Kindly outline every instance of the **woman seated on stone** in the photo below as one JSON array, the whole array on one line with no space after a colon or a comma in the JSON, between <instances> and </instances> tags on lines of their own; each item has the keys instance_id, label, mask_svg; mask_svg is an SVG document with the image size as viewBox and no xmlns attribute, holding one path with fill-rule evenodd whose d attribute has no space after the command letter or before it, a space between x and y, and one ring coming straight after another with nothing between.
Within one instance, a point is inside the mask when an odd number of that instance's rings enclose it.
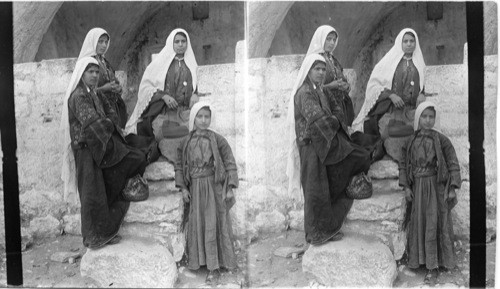
<instances>
[{"instance_id":1,"label":"woman seated on stone","mask_svg":"<svg viewBox=\"0 0 500 289\"><path fill-rule=\"evenodd\" d=\"M411 135L413 131L412 127L416 106L425 100L424 91L424 74L425 64L416 32L412 29L406 28L401 31L396 38L394 46L385 55L374 68L367 84L365 99L364 103L352 126L353 130L379 136L384 140L393 137L402 137ZM397 148L394 153L399 154Z\"/></svg>"},{"instance_id":2,"label":"woman seated on stone","mask_svg":"<svg viewBox=\"0 0 500 289\"><path fill-rule=\"evenodd\" d=\"M155 136L158 141L164 138L181 138L189 133L187 125L189 117L189 108L198 101L197 90L197 63L191 45L189 36L184 29L176 29L171 32L166 41L166 45L153 61L149 65L145 71L140 84L137 103L125 129L127 133L133 133L146 136Z\"/></svg>"},{"instance_id":3,"label":"woman seated on stone","mask_svg":"<svg viewBox=\"0 0 500 289\"><path fill-rule=\"evenodd\" d=\"M322 91L321 86L325 76L326 66L324 57L317 54L311 54L306 57L301 68L289 102L288 119L290 126L290 150L287 168L287 174L289 178L289 191L300 191L302 186L304 198L304 221L306 240L309 244L317 245L328 241L341 239L343 235L340 230L353 202L345 193L347 187L353 176L363 173L367 173L370 165L370 155L368 151L350 141L345 123L339 120L344 117L341 107L334 100L329 101Z\"/></svg>"},{"instance_id":4,"label":"woman seated on stone","mask_svg":"<svg viewBox=\"0 0 500 289\"><path fill-rule=\"evenodd\" d=\"M120 122L120 126L123 130L127 121L128 117L125 103L121 96L122 88L118 80L115 75L115 72L108 60L104 56L109 47L110 39L109 35L103 28L92 28L87 34L83 43L78 59L90 56L95 58L99 64L100 75L96 90L102 92L113 106L119 117Z\"/></svg>"},{"instance_id":5,"label":"woman seated on stone","mask_svg":"<svg viewBox=\"0 0 500 289\"><path fill-rule=\"evenodd\" d=\"M323 93L330 99L336 99L337 104L341 106L345 118L343 121L350 127L354 118L354 110L352 101L349 95L350 86L346 78L343 73L343 68L339 61L332 55L337 45L338 41L338 33L334 28L328 25L322 25L315 31L306 55L315 54L320 54L325 58L326 66L326 74L323 86Z\"/></svg>"},{"instance_id":6,"label":"woman seated on stone","mask_svg":"<svg viewBox=\"0 0 500 289\"><path fill-rule=\"evenodd\" d=\"M145 153L138 149L126 145L119 123L119 119L112 105L102 93L96 90L99 76L99 68L98 61L91 57L85 57L77 61L65 98L61 120L64 133L64 150L62 176L65 184L65 192L74 193L78 191L81 207L81 227L84 245L89 248L98 248L108 244L114 244L121 239L117 234L124 217L129 207L129 202L124 200L121 193L129 179L133 178L140 182L145 182L142 178L147 162Z\"/></svg>"}]
</instances>

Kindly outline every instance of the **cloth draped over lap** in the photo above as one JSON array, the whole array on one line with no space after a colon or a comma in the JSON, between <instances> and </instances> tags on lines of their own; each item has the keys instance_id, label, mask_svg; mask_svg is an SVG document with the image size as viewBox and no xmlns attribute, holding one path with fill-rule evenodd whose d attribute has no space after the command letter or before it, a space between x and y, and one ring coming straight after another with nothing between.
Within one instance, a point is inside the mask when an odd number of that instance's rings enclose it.
<instances>
[{"instance_id":1,"label":"cloth draped over lap","mask_svg":"<svg viewBox=\"0 0 500 289\"><path fill-rule=\"evenodd\" d=\"M178 157L175 166L175 174L176 186L183 189L187 189L190 193L190 202L185 204L184 217L182 228L186 228L187 244L188 268L195 270L205 264L210 271L223 267L232 269L237 267L236 256L234 252L232 226L229 211L235 202L235 198L227 199L227 189L238 187L238 179L236 163L230 147L226 139L219 134L209 129L201 132L195 131L194 119L199 110L204 107L211 107L208 103L197 102L191 110L189 124L190 132L183 140L178 149Z\"/></svg>"},{"instance_id":2,"label":"cloth draped over lap","mask_svg":"<svg viewBox=\"0 0 500 289\"><path fill-rule=\"evenodd\" d=\"M165 46L152 62L149 64L144 73L139 86L138 99L135 107L125 127L126 134L137 134L138 130L137 126L139 122L142 122L144 117L148 118L147 122L152 123L154 118L163 110L165 104L160 96L155 97L156 91L164 91L172 93L172 89L175 91L179 85L187 86L188 84L183 81L174 87L173 83L179 80L174 77L167 79L167 73L171 73L174 68L172 64L176 61L184 66L179 75L189 73L186 79L190 82L191 86L187 95L197 90L197 63L191 45L191 41L188 34L185 30L177 28L173 30L167 38ZM187 47L182 61L175 60L176 54L173 48L174 36L179 33L185 33L187 40ZM175 98L175 94L170 96ZM171 84L169 89L169 83Z\"/></svg>"},{"instance_id":3,"label":"cloth draped over lap","mask_svg":"<svg viewBox=\"0 0 500 289\"><path fill-rule=\"evenodd\" d=\"M425 78L424 72L425 64L419 42L418 36L414 30L405 27L398 35L395 40L394 45L375 66L368 81L366 90L365 99L360 111L354 120L351 128L355 131L365 132L365 122L371 114L375 114L374 111L376 104L378 105L376 114L378 115L376 122L392 106L392 102L388 98L389 93L386 98L380 99L381 94L385 91L387 92L392 90L395 73L402 60L404 53L402 49L402 41L403 37L407 32L414 34L416 43L411 62L415 67L418 72L419 83L415 85L419 92L422 92L424 88Z\"/></svg>"}]
</instances>

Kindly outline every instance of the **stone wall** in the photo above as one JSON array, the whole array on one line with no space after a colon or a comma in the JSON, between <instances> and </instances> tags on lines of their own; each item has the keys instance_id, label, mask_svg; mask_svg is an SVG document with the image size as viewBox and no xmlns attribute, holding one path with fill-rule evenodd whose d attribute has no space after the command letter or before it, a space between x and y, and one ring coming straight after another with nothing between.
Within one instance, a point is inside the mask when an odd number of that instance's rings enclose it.
<instances>
[{"instance_id":1,"label":"stone wall","mask_svg":"<svg viewBox=\"0 0 500 289\"><path fill-rule=\"evenodd\" d=\"M245 54L237 55L237 62L232 64L201 66L199 72L199 91L210 94L205 99L214 105L212 127L228 139L237 160L241 184L237 192L237 203L233 210L233 218L238 236L247 226L253 236L260 232L282 230L288 227L300 228L302 202L300 196L287 195L286 158L288 149L286 115L291 89L303 57L299 55L274 57L265 59L252 59L247 63L239 59ZM60 178L61 156L60 119L64 93L75 63L75 59L61 59L35 63L15 64L15 96L17 126L19 174L22 218L25 235L35 237L51 236L62 231L64 216L77 213L79 204L65 202L63 198L63 187ZM443 132L450 137L457 151L462 168L463 188L459 194L459 204L455 210L456 227L462 236L467 236L469 213L469 174L467 124L467 65L427 66L427 87L429 92L439 93L433 99L440 107L446 117L442 118ZM487 56L485 60L485 103L487 108L485 118L485 139L488 215L490 235L494 232L496 208L496 130L495 121L497 86L497 56ZM345 71L351 83L356 83L356 76L352 69ZM120 77L125 84L124 72L119 72ZM245 79L244 72L248 67L249 77ZM244 92L248 86L248 95ZM244 45L239 43L240 50ZM34 228L45 228L40 231Z\"/></svg>"},{"instance_id":2,"label":"stone wall","mask_svg":"<svg viewBox=\"0 0 500 289\"><path fill-rule=\"evenodd\" d=\"M401 29L411 27L418 33L421 43L421 47L427 64L430 65L462 63L463 51L463 45L466 41L465 4L461 2L449 2L443 3L443 19L435 21L427 20L427 3L423 2L389 3L351 3L347 2L333 3L316 2L310 3L296 2L290 9L278 30L267 55L305 54L315 30L318 26L326 24L335 27L341 37L335 53L345 67L352 68L358 53L370 41L378 27L383 27L383 32L379 35L381 43L375 49L375 64L392 45L395 38ZM442 55L438 60L437 45L445 45ZM355 19L363 19L363 21L355 21Z\"/></svg>"}]
</instances>

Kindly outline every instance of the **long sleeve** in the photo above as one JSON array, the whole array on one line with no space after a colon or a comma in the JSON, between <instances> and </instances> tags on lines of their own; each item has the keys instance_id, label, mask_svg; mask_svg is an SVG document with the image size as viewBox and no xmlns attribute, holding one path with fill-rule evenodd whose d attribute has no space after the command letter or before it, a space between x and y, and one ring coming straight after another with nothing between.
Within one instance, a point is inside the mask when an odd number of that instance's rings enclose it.
<instances>
[{"instance_id":1,"label":"long sleeve","mask_svg":"<svg viewBox=\"0 0 500 289\"><path fill-rule=\"evenodd\" d=\"M407 179L407 158L408 158L407 154L408 150L407 150L413 137L410 137L405 143L402 147L401 150L401 157L399 161L399 186L404 187L410 187L409 183Z\"/></svg>"},{"instance_id":2,"label":"long sleeve","mask_svg":"<svg viewBox=\"0 0 500 289\"><path fill-rule=\"evenodd\" d=\"M175 181L176 187L183 189L187 189L187 186L185 182L184 173L184 169L183 165L184 161L183 150L188 139L188 134L180 144L177 149L177 159L174 165L175 177Z\"/></svg>"},{"instance_id":3,"label":"long sleeve","mask_svg":"<svg viewBox=\"0 0 500 289\"><path fill-rule=\"evenodd\" d=\"M460 167L456 153L452 143L445 135L439 134L441 143L441 146L446 163L448 172L451 180L450 185L455 188L461 188L461 182Z\"/></svg>"},{"instance_id":4,"label":"long sleeve","mask_svg":"<svg viewBox=\"0 0 500 289\"><path fill-rule=\"evenodd\" d=\"M230 146L226 139L218 134L215 134L219 152L223 162L224 166L228 179L228 185L234 188L238 187L239 183L237 171L237 165Z\"/></svg>"},{"instance_id":5,"label":"long sleeve","mask_svg":"<svg viewBox=\"0 0 500 289\"><path fill-rule=\"evenodd\" d=\"M307 126L311 129L312 134L317 136L321 136L329 143L331 142L335 135L339 127L338 121L336 117L326 115L321 106L318 97L314 95L311 91L305 91L299 90L295 97L295 101L298 106L300 114L305 118Z\"/></svg>"}]
</instances>

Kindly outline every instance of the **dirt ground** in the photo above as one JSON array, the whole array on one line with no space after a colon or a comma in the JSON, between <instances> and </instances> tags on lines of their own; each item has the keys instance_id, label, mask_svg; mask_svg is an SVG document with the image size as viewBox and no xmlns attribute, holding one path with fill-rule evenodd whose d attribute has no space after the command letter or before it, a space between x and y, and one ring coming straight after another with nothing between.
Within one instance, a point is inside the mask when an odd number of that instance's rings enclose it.
<instances>
[{"instance_id":1,"label":"dirt ground","mask_svg":"<svg viewBox=\"0 0 500 289\"><path fill-rule=\"evenodd\" d=\"M288 232L268 235L254 241L246 248L236 248L239 268L236 272L222 272L218 284L211 286L205 283L205 278L208 272L205 268L195 271L188 270L184 261L178 263L179 277L176 288L229 288L252 287L298 287L319 288L323 287L309 275L302 272L301 256L295 259L275 256L273 252L279 247L288 246L307 249L307 245L304 240L303 232L289 231ZM86 250L81 243L81 237L65 235L38 245L33 245L23 252L23 269L24 287L63 287L98 288L97 283L90 278L80 276L79 268L81 257L73 264L51 261L50 257L56 252L69 251L84 254ZM469 244L461 241L456 243L458 266L453 270L441 274L435 287L468 287L469 277ZM412 270L407 268L404 262L398 262L398 276L394 284L396 288L417 287L425 287L424 281L425 270ZM487 244L487 287L495 287L495 241ZM6 276L5 253L0 264L0 287L6 287Z\"/></svg>"}]
</instances>

